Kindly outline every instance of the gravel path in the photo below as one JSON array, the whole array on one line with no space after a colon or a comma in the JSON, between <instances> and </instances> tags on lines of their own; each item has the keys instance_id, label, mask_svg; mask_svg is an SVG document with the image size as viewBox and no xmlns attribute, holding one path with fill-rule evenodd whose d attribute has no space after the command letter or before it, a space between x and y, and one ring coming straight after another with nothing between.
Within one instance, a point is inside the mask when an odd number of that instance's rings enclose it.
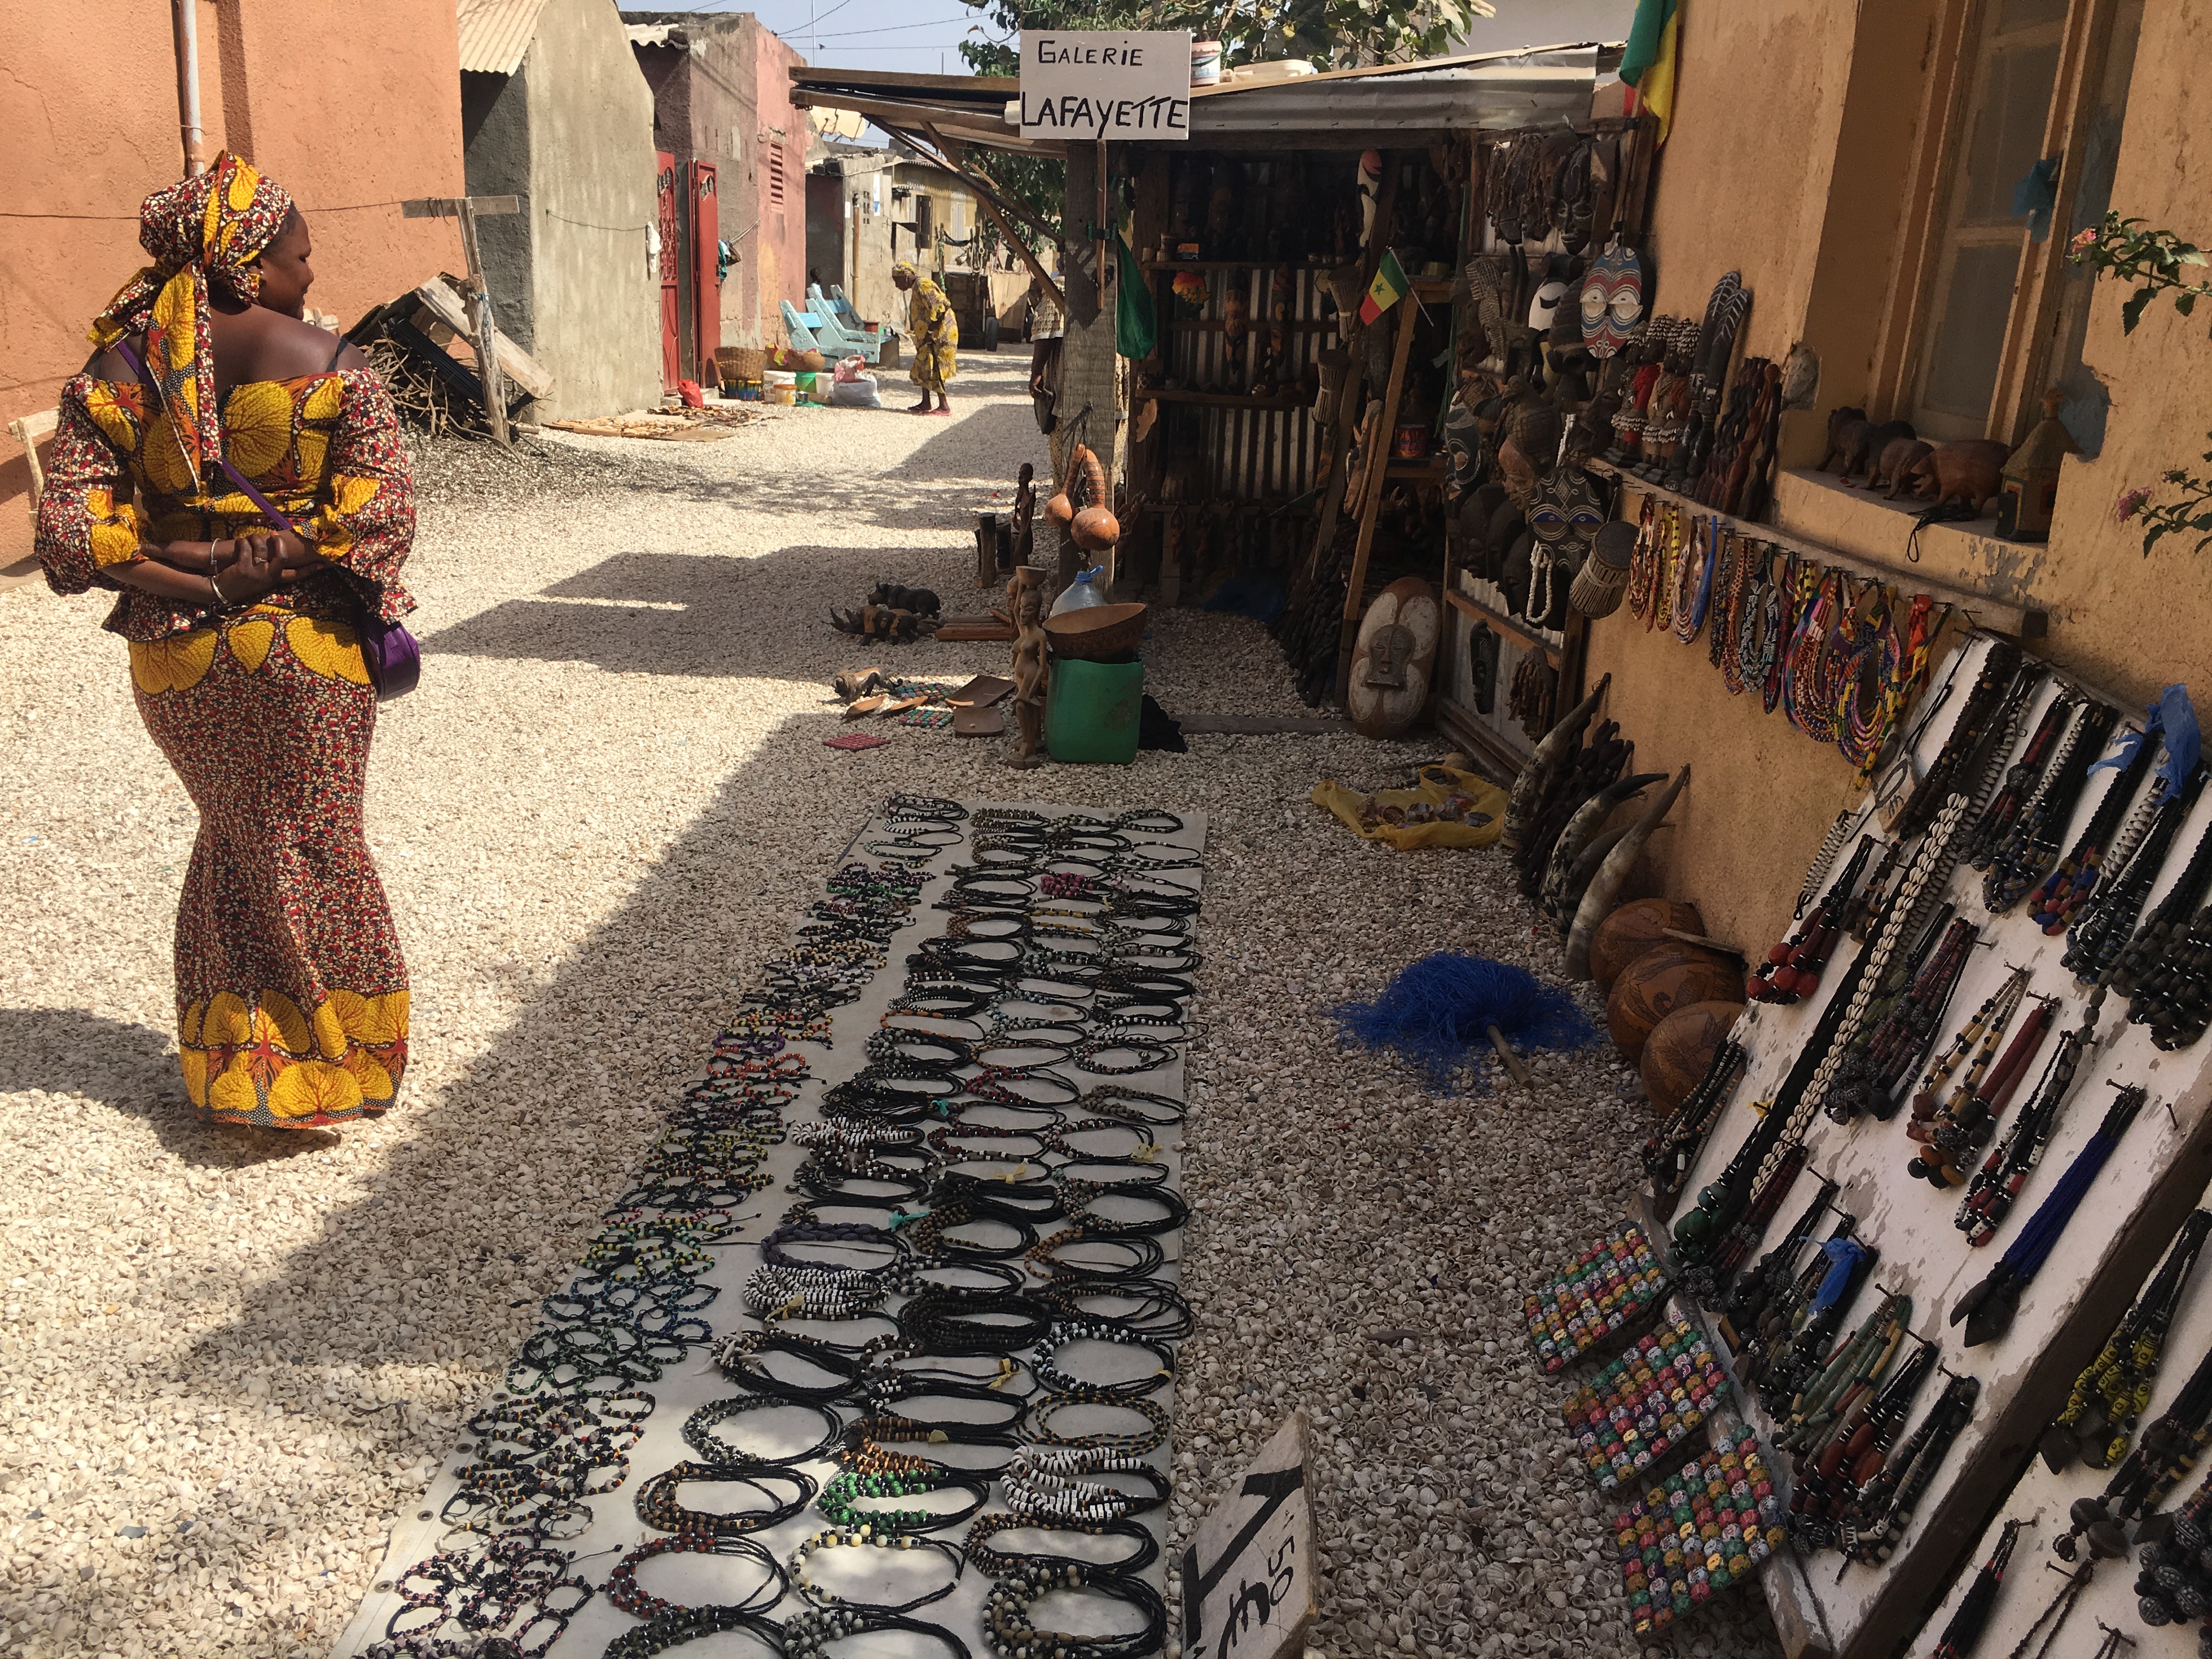
<instances>
[{"instance_id":1,"label":"gravel path","mask_svg":"<svg viewBox=\"0 0 2212 1659\"><path fill-rule=\"evenodd\" d=\"M781 940L868 807L893 788L1003 796L1014 786L994 745L894 726L887 748L841 755L829 674L860 662L959 676L1003 664L1003 646L854 649L825 620L880 576L936 586L956 611L973 605L971 514L1042 451L1016 362L968 359L952 422L838 411L772 411L726 442L680 447L579 438L529 460L444 449L424 461L423 524L410 571L428 653L422 690L386 712L369 790L370 829L416 979L413 1057L402 1109L327 1150L264 1155L193 1123L173 1064L169 954L173 908L196 817L141 726L102 600L21 587L0 605L0 1215L8 1282L0 1316L0 1655L322 1655L368 1584L387 1537L635 1158L656 1112L700 1066L734 991ZM1051 769L1018 789L1074 805L1192 806L1212 815L1190 1170L1192 1285L1202 1324L1185 1351L1180 1527L1294 1403L1315 1413L1326 1576L1322 1654L1634 1654L1599 1520L1517 1323L1522 1289L1616 1218L1633 1170L1626 1075L1601 1057L1540 1060L1531 1092L1441 1102L1394 1067L1334 1048L1326 1010L1435 948L1555 966L1490 854L1400 855L1357 842L1305 800L1315 780L1397 783L1429 748L1331 737L1206 737L1126 769ZM1243 619L1171 614L1146 648L1151 688L1172 712L1303 714L1265 633ZM1747 1599L1674 1639L1686 1654L1767 1652L1764 1616Z\"/></svg>"}]
</instances>

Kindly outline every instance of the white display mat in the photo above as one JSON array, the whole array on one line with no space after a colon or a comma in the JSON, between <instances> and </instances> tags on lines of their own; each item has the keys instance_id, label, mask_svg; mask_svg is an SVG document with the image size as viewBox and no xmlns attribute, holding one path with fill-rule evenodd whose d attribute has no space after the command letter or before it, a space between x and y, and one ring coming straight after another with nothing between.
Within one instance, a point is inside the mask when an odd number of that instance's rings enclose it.
<instances>
[{"instance_id":1,"label":"white display mat","mask_svg":"<svg viewBox=\"0 0 2212 1659\"><path fill-rule=\"evenodd\" d=\"M1918 1146L1904 1133L1906 1115L1840 1125L1818 1115L1807 1137L1810 1159L1747 1266L1780 1241L1780 1229L1806 1208L1823 1176L1841 1183L1836 1204L1860 1218L1858 1237L1880 1254L1842 1323L1847 1335L1887 1290L1913 1298L1912 1331L1942 1348L1941 1364L1983 1384L1972 1422L1955 1441L1892 1559L1883 1566L1853 1565L1838 1578L1836 1551L1803 1558L1833 1652L1866 1659L1899 1651L1966 1559L2028 1453L2212 1175L2211 1042L2162 1054L2144 1027L2125 1024L2125 1000L2109 995L2042 1159L1991 1243L1972 1248L1953 1222L1963 1189L1942 1192L1905 1170ZM2086 992L2060 964L2067 940L2042 934L2024 902L1996 920L1982 906L1982 873L1960 865L1939 896L1979 925L1978 941L1937 1028L1939 1050L2015 966L2033 970L2027 994L2060 999L2057 1018L1998 1126L2001 1135L2028 1099L2063 1030L2080 1025ZM2095 1132L2114 1096L2109 1084L2141 1084L2150 1097L2079 1206L2002 1338L1970 1350L1951 1308L1991 1271ZM1750 1106L1772 1098L1859 948L1840 939L1814 997L1792 1007L1752 1003L1731 1034L1749 1053L1749 1069L1684 1182L1675 1219L1722 1171L1759 1121ZM1949 696L1918 737L1915 776L1926 772L1966 702L1990 641L1970 638ZM2212 791L2206 792L2179 830L2142 914L2148 915L2175 883L2212 817ZM2092 777L2058 842L2063 857L2094 812L2111 773ZM1940 1374L1921 1389L1898 1439L1901 1443L1928 1412L1943 1383ZM2021 740L2062 687L2048 679L2028 706ZM1752 1423L1771 1449L1775 1425L1753 1404ZM1733 940L1758 959L1775 940ZM1856 843L1856 831L1835 860L1839 872ZM1932 677L1940 688L1952 670L1947 660Z\"/></svg>"},{"instance_id":2,"label":"white display mat","mask_svg":"<svg viewBox=\"0 0 2212 1659\"><path fill-rule=\"evenodd\" d=\"M744 1392L700 1346L643 1389L656 1403L617 1490L587 1498L592 1525L558 1546L574 1558L571 1571L601 1587L624 1553L658 1534L638 1520L635 1495L654 1474L698 1455L682 1437L683 1424L701 1407ZM930 877L887 946L886 961L855 1000L834 1012L830 1044L793 1044L807 1057L811 1078L782 1112L787 1129L819 1120L822 1095L866 1065L866 1042L905 984L907 957L927 940L945 936L951 914L933 908L950 890L952 868L972 862L973 818L960 842L920 866ZM807 1152L787 1137L758 1166L772 1182L739 1208L737 1243L714 1248L714 1266L698 1280L720 1291L702 1314L718 1338L759 1325L744 1312L741 1286L762 1261L760 1242L799 1199L787 1186ZM425 1495L400 1518L373 1588L331 1651L333 1659L348 1659L380 1640L404 1603L390 1587L400 1572L434 1553L449 1530L439 1518L471 1454L451 1453ZM943 1582L946 1565L933 1549L900 1553L850 1550L816 1553L809 1575L852 1600L900 1601ZM680 1605L739 1601L763 1577L757 1565L726 1558L678 1555L647 1562L638 1572L641 1589ZM987 1659L982 1610L993 1581L969 1566L951 1595L907 1615L951 1630L977 1659ZM597 1659L611 1641L642 1624L596 1593L547 1651L549 1659ZM765 1453L813 1443L823 1428L817 1414L805 1408L744 1415L722 1426L721 1437ZM1167 1064L1139 1074L1095 1075L1070 1060L1055 1065L1085 1090L1116 1084L1183 1102L1185 1039ZM1066 1358L1079 1373L1109 1382L1152 1368L1144 1351L1091 1343L1070 1346ZM952 1659L945 1644L921 1635L885 1632L852 1648L876 1659ZM799 1542L829 1524L812 1504L788 1522L750 1535L786 1565ZM1202 857L1207 821L1200 814L1182 814L1180 831L1130 830L1132 836ZM743 1632L702 1638L672 1650L684 1659L762 1651ZM1128 1413L1072 1406L1054 1419L1060 1431L1130 1425ZM1172 1191L1182 1192L1182 1127L1166 1124L1153 1130ZM855 861L888 865L867 852L867 842L890 835L878 813L823 873ZM1157 1591L1164 1588L1168 1504L1139 1517L1159 1541L1162 1553L1141 1575ZM970 812L993 806L1060 816L1110 817L1107 811L1042 804L961 802ZM1179 1283L1182 1229L1160 1237L1167 1258L1153 1276ZM1164 871L1160 878L1200 896L1202 868ZM826 1457L798 1466L824 1486L842 1468ZM1108 1540L1097 1550L1066 1549L1109 1561L1127 1550L1127 1540ZM779 1623L803 1607L795 1585L769 1615ZM1172 1436L1148 1458L1166 1480L1173 1457ZM916 1448L950 1464L962 1461L958 1445ZM713 1506L707 1487L685 1487L686 1500L697 1508ZM890 1583L876 1589L858 1565L878 1565ZM1150 1398L1172 1413L1175 1390L1171 1382ZM965 1525L936 1534L957 1547L966 1537ZM1191 916L1186 945L1199 950L1199 916ZM1194 996L1185 1005L1187 1034L1199 1018ZM1133 1607L1127 1621L1097 1634L1141 1628ZM791 1438L776 1447L766 1430L787 1426ZM862 1413L848 1405L838 1409L848 1425ZM983 1513L1005 1511L995 1491ZM747 1428L755 1415L768 1420L759 1432ZM884 1308L893 1314L906 1298L890 1297ZM1039 1612L1058 1614L1064 1603L1048 1603Z\"/></svg>"}]
</instances>

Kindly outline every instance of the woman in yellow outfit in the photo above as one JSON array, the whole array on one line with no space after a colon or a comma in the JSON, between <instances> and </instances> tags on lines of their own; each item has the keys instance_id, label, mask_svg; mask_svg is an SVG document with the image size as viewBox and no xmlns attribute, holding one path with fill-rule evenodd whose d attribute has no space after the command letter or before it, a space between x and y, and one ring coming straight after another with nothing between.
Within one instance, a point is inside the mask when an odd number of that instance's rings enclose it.
<instances>
[{"instance_id":1,"label":"woman in yellow outfit","mask_svg":"<svg viewBox=\"0 0 2212 1659\"><path fill-rule=\"evenodd\" d=\"M318 1129L392 1106L408 1058L408 974L363 831L363 790L377 703L355 623L366 611L394 623L414 605L398 578L415 529L410 479L390 397L356 349L301 319L311 273L308 229L289 196L249 165L225 154L210 171L156 192L143 204L141 240L155 262L131 280L93 325L94 358L62 389L51 480L40 504L37 548L52 588L68 594L102 586L119 595L105 626L126 640L141 716L202 816L176 921L174 965L184 1081L191 1103L206 1120L264 1129ZM294 526L278 532L226 465Z\"/></svg>"},{"instance_id":2,"label":"woman in yellow outfit","mask_svg":"<svg viewBox=\"0 0 2212 1659\"><path fill-rule=\"evenodd\" d=\"M957 374L957 319L948 301L934 281L921 276L914 264L902 260L893 266L892 277L896 288L909 294L908 325L916 352L909 377L922 389L921 400L906 412L912 414L950 414L945 385ZM932 409L932 393L937 400Z\"/></svg>"}]
</instances>

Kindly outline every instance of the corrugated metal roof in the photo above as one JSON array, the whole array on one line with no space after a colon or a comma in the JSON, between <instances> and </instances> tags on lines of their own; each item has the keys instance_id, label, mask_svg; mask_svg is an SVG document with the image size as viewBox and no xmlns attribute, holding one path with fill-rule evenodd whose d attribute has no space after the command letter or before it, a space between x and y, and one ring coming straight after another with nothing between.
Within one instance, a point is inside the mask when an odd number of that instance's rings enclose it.
<instances>
[{"instance_id":1,"label":"corrugated metal roof","mask_svg":"<svg viewBox=\"0 0 2212 1659\"><path fill-rule=\"evenodd\" d=\"M507 76L515 73L527 51L546 0L459 0L459 67L464 72L480 72Z\"/></svg>"}]
</instances>

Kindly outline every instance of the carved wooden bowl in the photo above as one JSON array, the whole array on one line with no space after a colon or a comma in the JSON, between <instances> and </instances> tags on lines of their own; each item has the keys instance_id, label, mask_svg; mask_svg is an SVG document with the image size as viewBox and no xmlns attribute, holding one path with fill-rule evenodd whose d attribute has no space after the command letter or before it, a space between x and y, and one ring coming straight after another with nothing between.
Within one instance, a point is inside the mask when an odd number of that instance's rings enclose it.
<instances>
[{"instance_id":1,"label":"carved wooden bowl","mask_svg":"<svg viewBox=\"0 0 2212 1659\"><path fill-rule=\"evenodd\" d=\"M1055 656L1097 661L1136 650L1143 635L1148 606L1142 603L1099 605L1071 611L1047 619L1042 625Z\"/></svg>"}]
</instances>

